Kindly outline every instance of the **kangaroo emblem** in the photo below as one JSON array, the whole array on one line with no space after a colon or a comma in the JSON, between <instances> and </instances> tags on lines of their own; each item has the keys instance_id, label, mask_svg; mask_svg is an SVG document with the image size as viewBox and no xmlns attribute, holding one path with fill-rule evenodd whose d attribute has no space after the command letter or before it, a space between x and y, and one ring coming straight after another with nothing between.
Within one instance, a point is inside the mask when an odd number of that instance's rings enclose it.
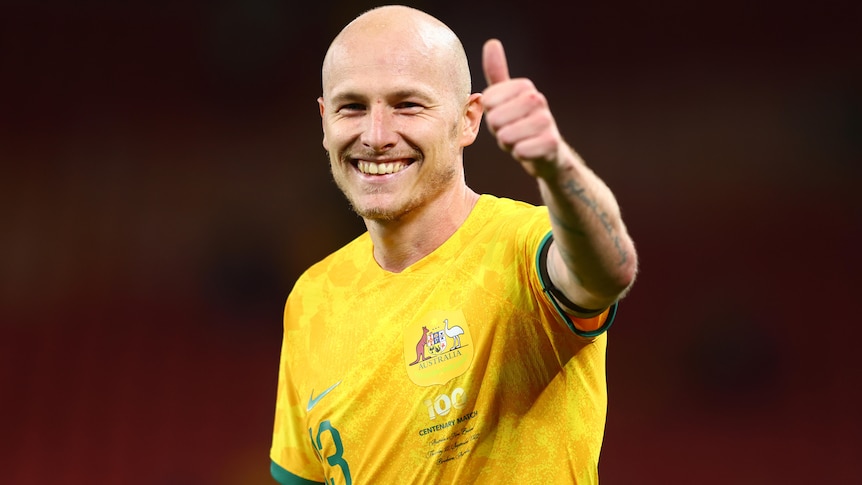
<instances>
[{"instance_id":1,"label":"kangaroo emblem","mask_svg":"<svg viewBox=\"0 0 862 485\"><path fill-rule=\"evenodd\" d=\"M425 355L426 344L428 337L428 331L427 327L423 326L422 328L423 332L422 336L416 345L416 360L408 365L412 366L427 359Z\"/></svg>"},{"instance_id":2,"label":"kangaroo emblem","mask_svg":"<svg viewBox=\"0 0 862 485\"><path fill-rule=\"evenodd\" d=\"M460 336L465 332L461 327L456 325L450 328L448 323L448 319L444 319L444 332L446 336L453 339L453 345L450 350L459 349L461 346Z\"/></svg>"}]
</instances>

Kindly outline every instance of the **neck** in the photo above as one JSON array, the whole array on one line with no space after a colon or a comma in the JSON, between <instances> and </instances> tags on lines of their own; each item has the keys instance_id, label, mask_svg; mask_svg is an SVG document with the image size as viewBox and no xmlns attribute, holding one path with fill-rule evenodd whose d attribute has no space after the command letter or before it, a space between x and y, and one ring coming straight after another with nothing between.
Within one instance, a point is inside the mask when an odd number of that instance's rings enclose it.
<instances>
[{"instance_id":1,"label":"neck","mask_svg":"<svg viewBox=\"0 0 862 485\"><path fill-rule=\"evenodd\" d=\"M374 246L374 257L379 266L387 271L398 273L431 253L452 236L461 226L469 215L480 196L467 186L463 186L463 190L449 196L441 198L394 221L382 221L365 219L365 223Z\"/></svg>"}]
</instances>

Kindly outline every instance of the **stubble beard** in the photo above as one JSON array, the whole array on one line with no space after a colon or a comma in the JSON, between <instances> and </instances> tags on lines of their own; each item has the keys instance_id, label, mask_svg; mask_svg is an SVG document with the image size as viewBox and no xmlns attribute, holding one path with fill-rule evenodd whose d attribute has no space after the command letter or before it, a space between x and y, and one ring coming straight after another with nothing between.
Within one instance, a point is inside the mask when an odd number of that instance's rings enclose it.
<instances>
[{"instance_id":1,"label":"stubble beard","mask_svg":"<svg viewBox=\"0 0 862 485\"><path fill-rule=\"evenodd\" d=\"M451 184L458 174L457 168L453 165L446 167L436 167L433 172L421 175L424 179L418 186L418 190L396 200L392 203L384 206L379 204L364 206L359 203L359 199L370 193L366 192L359 194L352 194L345 179L336 175L332 160L330 164L331 174L334 181L347 200L353 212L365 220L385 223L399 221L409 214L430 201ZM376 192L381 192L385 189L381 188ZM413 163L421 163L421 159Z\"/></svg>"}]
</instances>

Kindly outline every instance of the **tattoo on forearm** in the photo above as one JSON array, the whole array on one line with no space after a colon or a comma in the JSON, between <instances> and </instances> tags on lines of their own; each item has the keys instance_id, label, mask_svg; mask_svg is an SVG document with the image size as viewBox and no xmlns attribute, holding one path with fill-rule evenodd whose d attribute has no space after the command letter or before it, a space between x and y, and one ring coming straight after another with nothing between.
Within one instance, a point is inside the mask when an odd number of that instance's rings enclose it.
<instances>
[{"instance_id":1,"label":"tattoo on forearm","mask_svg":"<svg viewBox=\"0 0 862 485\"><path fill-rule=\"evenodd\" d=\"M573 180L569 180L563 188L567 195L573 196L582 202L598 219L612 241L620 259L619 264L621 266L627 262L629 257L627 252L623 247L619 234L615 230L610 220L609 214L601 209L596 200L592 198L586 193L586 189ZM559 217L549 211L550 215L557 225L569 232L582 236L586 235L581 229L575 228L568 225ZM561 251L565 259L571 261L571 256Z\"/></svg>"}]
</instances>

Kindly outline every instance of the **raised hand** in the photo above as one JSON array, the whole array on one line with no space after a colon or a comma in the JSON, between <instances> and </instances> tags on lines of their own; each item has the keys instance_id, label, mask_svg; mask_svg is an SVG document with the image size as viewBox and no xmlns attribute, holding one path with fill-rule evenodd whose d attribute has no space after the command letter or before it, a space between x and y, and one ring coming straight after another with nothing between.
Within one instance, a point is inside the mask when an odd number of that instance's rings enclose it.
<instances>
[{"instance_id":1,"label":"raised hand","mask_svg":"<svg viewBox=\"0 0 862 485\"><path fill-rule=\"evenodd\" d=\"M503 150L510 152L514 158L521 162L527 172L535 177L550 169L554 168L562 150L567 148L560 134L545 97L529 79L523 78L510 79L506 56L501 42L495 38L486 42L483 49L483 68L488 86L482 96L486 122Z\"/></svg>"}]
</instances>

